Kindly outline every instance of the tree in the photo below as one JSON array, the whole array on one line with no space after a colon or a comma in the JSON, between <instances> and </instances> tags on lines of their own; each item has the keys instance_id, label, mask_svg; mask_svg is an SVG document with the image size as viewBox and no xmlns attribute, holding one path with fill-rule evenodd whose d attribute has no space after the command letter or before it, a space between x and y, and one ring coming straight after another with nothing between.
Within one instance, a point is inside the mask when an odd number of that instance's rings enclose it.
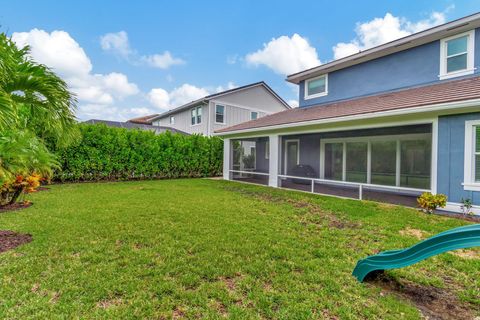
<instances>
[{"instance_id":1,"label":"tree","mask_svg":"<svg viewBox=\"0 0 480 320\"><path fill-rule=\"evenodd\" d=\"M73 142L78 135L78 131L74 114L76 103L75 96L69 92L67 84L46 66L35 62L29 55L29 47L17 48L14 42L3 33L0 36L0 185L2 189L2 198L6 190L13 190L17 194L19 188L23 191L25 184L13 188L19 176L23 176L35 174L49 175L56 164L55 158L46 147L46 140L54 148L63 147Z\"/></svg>"}]
</instances>

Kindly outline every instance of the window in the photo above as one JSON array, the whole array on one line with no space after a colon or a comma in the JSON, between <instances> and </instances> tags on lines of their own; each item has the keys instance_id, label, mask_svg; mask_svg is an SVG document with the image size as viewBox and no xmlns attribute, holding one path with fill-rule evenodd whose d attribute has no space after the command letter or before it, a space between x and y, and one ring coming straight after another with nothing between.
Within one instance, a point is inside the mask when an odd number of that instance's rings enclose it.
<instances>
[{"instance_id":1,"label":"window","mask_svg":"<svg viewBox=\"0 0 480 320\"><path fill-rule=\"evenodd\" d=\"M475 120L473 121L466 121L465 132L465 150L464 183L464 190L480 191L480 120Z\"/></svg>"},{"instance_id":2,"label":"window","mask_svg":"<svg viewBox=\"0 0 480 320\"><path fill-rule=\"evenodd\" d=\"M258 117L258 112L254 112L252 111L250 115L250 119L252 120L256 120Z\"/></svg>"},{"instance_id":3,"label":"window","mask_svg":"<svg viewBox=\"0 0 480 320\"><path fill-rule=\"evenodd\" d=\"M440 79L447 79L453 77L471 74L474 72L474 68L473 64L474 60L474 29L472 31L441 40L440 67Z\"/></svg>"},{"instance_id":4,"label":"window","mask_svg":"<svg viewBox=\"0 0 480 320\"><path fill-rule=\"evenodd\" d=\"M170 123L171 125L175 124L175 117L174 116L170 116Z\"/></svg>"},{"instance_id":5,"label":"window","mask_svg":"<svg viewBox=\"0 0 480 320\"><path fill-rule=\"evenodd\" d=\"M202 119L202 107L200 106L192 109L191 110L191 125L196 125L201 123Z\"/></svg>"},{"instance_id":6,"label":"window","mask_svg":"<svg viewBox=\"0 0 480 320\"><path fill-rule=\"evenodd\" d=\"M391 186L395 186L426 190L430 189L431 165L431 134L412 134L400 136L381 136L349 138L324 139L322 143L321 175L323 179Z\"/></svg>"},{"instance_id":7,"label":"window","mask_svg":"<svg viewBox=\"0 0 480 320\"><path fill-rule=\"evenodd\" d=\"M324 96L328 94L328 75L322 75L322 76L311 79L305 81L305 93L304 95L305 99L309 99Z\"/></svg>"},{"instance_id":8,"label":"window","mask_svg":"<svg viewBox=\"0 0 480 320\"><path fill-rule=\"evenodd\" d=\"M224 119L225 113L225 106L221 105L216 105L215 110L215 123L219 124L223 124L225 123Z\"/></svg>"}]
</instances>

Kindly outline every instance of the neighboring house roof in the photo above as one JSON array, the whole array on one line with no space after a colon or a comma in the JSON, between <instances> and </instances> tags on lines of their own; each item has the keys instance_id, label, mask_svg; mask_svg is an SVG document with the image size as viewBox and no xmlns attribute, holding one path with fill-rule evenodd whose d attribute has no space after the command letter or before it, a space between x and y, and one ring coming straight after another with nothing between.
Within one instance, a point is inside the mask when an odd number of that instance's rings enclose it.
<instances>
[{"instance_id":1,"label":"neighboring house roof","mask_svg":"<svg viewBox=\"0 0 480 320\"><path fill-rule=\"evenodd\" d=\"M150 115L134 118L128 120L126 121L132 123L145 124L152 124L152 120L151 119L159 115L160 114L154 114Z\"/></svg>"},{"instance_id":2,"label":"neighboring house roof","mask_svg":"<svg viewBox=\"0 0 480 320\"><path fill-rule=\"evenodd\" d=\"M215 131L218 133L227 133L251 129L269 128L273 126L300 123L306 126L311 121L340 118L349 116L374 115L382 112L398 110L411 111L410 109L415 107L428 106L475 99L480 99L480 77L474 77L465 79L449 81L438 84L424 86L401 90L331 103L327 103L310 107L293 109L265 116L261 118Z\"/></svg>"},{"instance_id":3,"label":"neighboring house roof","mask_svg":"<svg viewBox=\"0 0 480 320\"><path fill-rule=\"evenodd\" d=\"M156 116L151 119L153 121L170 115L189 108L202 103L206 103L207 101L218 97L236 92L258 86L263 86L284 105L287 109L291 109L287 102L286 102L271 88L263 81L258 82L239 87L220 92L206 96L175 108Z\"/></svg>"},{"instance_id":4,"label":"neighboring house roof","mask_svg":"<svg viewBox=\"0 0 480 320\"><path fill-rule=\"evenodd\" d=\"M176 129L170 127L160 126L156 126L145 124L141 124L129 122L111 121L107 120L91 119L83 122L83 123L90 124L104 124L108 126L115 127L130 129L137 129L153 131L156 133L161 133L166 131L170 131L173 133L178 133L188 135L186 132Z\"/></svg>"},{"instance_id":5,"label":"neighboring house roof","mask_svg":"<svg viewBox=\"0 0 480 320\"><path fill-rule=\"evenodd\" d=\"M469 16L443 24L384 44L371 48L349 56L329 62L319 66L296 73L288 76L287 81L297 84L306 79L361 63L388 55L450 36L479 27L480 27L480 13L476 13Z\"/></svg>"}]
</instances>

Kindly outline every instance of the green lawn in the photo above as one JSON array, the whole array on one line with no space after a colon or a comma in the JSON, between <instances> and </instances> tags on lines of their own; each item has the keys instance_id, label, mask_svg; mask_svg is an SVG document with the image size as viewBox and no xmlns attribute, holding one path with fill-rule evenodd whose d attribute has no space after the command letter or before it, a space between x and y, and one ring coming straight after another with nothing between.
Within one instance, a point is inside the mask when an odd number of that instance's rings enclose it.
<instances>
[{"instance_id":1,"label":"green lawn","mask_svg":"<svg viewBox=\"0 0 480 320\"><path fill-rule=\"evenodd\" d=\"M420 319L418 308L411 302L381 288L378 284L360 284L350 275L357 260L380 250L399 248L414 244L418 233L425 237L466 223L459 220L422 214L410 209L373 203L333 198L217 180L198 179L111 183L53 185L50 190L31 195L33 206L25 210L0 214L0 228L33 234L33 242L0 255L0 318L147 318L151 319L194 318L333 319ZM480 314L480 267L479 250L473 250L462 254L446 253L410 267L386 272L389 278L404 285L443 290L452 296L456 304L471 310L472 317Z\"/></svg>"}]
</instances>

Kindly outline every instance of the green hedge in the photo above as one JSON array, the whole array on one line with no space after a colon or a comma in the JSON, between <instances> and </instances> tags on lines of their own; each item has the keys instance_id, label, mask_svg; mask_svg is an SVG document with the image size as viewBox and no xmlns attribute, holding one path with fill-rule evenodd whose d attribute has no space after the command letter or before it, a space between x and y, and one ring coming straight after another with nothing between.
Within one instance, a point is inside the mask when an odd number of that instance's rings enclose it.
<instances>
[{"instance_id":1,"label":"green hedge","mask_svg":"<svg viewBox=\"0 0 480 320\"><path fill-rule=\"evenodd\" d=\"M168 132L157 135L149 131L133 130L109 127L102 125L89 125L83 124L79 125L82 137L78 143L63 150L56 151L62 170L55 171L54 180L61 181L86 181L143 179L216 176L221 174L223 157L223 141L217 137L207 137L196 135L187 136Z\"/></svg>"}]
</instances>

